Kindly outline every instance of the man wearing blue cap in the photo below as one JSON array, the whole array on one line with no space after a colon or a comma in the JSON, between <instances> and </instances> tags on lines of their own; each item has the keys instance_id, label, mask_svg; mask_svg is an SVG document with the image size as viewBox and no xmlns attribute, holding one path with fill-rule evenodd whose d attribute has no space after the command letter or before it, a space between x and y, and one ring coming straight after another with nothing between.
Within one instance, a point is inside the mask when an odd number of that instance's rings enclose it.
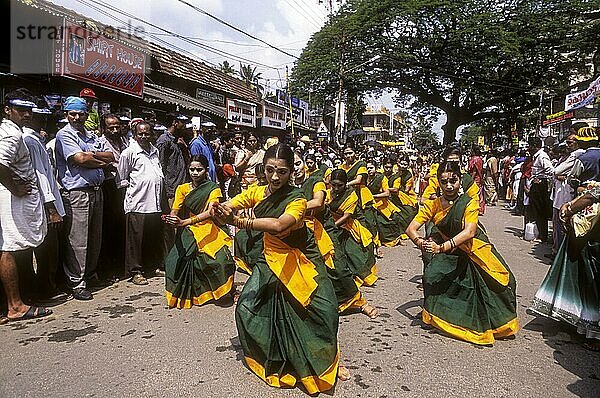
<instances>
[{"instance_id":1,"label":"man wearing blue cap","mask_svg":"<svg viewBox=\"0 0 600 398\"><path fill-rule=\"evenodd\" d=\"M6 296L8 307L7 319L0 317L0 321L30 319L50 315L52 311L43 307L29 306L22 301L19 286L19 279L15 259L16 252L36 247L42 242L46 233L46 219L40 198L36 175L31 163L30 155L22 137L22 126L30 120L32 111L35 105L29 92L21 89L8 93L5 97L5 116L0 126L0 277Z\"/></svg>"},{"instance_id":2,"label":"man wearing blue cap","mask_svg":"<svg viewBox=\"0 0 600 398\"><path fill-rule=\"evenodd\" d=\"M64 189L63 198L66 214L63 227L64 269L69 286L73 289L73 298L81 300L91 300L93 295L86 288L86 280L97 280L96 268L101 244L102 228L103 196L101 186L105 177L104 170L113 168L114 156L94 134L87 131L84 125L87 118L87 105L85 99L78 97L67 97L63 106L69 124L57 132L55 154L59 181Z\"/></svg>"}]
</instances>

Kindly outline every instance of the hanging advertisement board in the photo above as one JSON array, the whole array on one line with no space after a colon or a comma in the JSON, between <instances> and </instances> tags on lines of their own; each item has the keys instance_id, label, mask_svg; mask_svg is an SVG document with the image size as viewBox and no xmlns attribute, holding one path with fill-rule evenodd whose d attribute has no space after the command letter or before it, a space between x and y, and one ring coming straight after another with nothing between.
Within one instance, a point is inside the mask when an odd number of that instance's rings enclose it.
<instances>
[{"instance_id":1,"label":"hanging advertisement board","mask_svg":"<svg viewBox=\"0 0 600 398\"><path fill-rule=\"evenodd\" d=\"M565 100L565 112L573 109L577 109L594 103L594 94L600 90L600 77L599 77L591 83L587 89L574 93L566 95Z\"/></svg>"},{"instance_id":2,"label":"hanging advertisement board","mask_svg":"<svg viewBox=\"0 0 600 398\"><path fill-rule=\"evenodd\" d=\"M55 55L55 63L54 74L73 78L77 80L94 84L125 93L141 97L143 92L145 64L145 54L131 47L68 21L65 22L62 40L56 42Z\"/></svg>"},{"instance_id":3,"label":"hanging advertisement board","mask_svg":"<svg viewBox=\"0 0 600 398\"><path fill-rule=\"evenodd\" d=\"M271 128L285 130L286 128L286 111L285 107L281 106L265 101L263 103L263 114L261 122L261 126Z\"/></svg>"},{"instance_id":4,"label":"hanging advertisement board","mask_svg":"<svg viewBox=\"0 0 600 398\"><path fill-rule=\"evenodd\" d=\"M239 126L255 128L256 126L256 106L252 103L244 101L231 99L227 99L227 118L228 124L231 124Z\"/></svg>"}]
</instances>

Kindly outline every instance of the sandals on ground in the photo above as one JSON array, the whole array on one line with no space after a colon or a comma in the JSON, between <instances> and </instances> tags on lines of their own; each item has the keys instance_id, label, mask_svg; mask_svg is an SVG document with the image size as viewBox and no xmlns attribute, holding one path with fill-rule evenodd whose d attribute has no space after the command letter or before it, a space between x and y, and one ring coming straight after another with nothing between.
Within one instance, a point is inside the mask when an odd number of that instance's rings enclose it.
<instances>
[{"instance_id":1,"label":"sandals on ground","mask_svg":"<svg viewBox=\"0 0 600 398\"><path fill-rule=\"evenodd\" d=\"M49 315L53 313L50 309L43 307L34 306L30 306L30 308L24 313L19 316L12 318L8 317L9 322L28 320L44 317Z\"/></svg>"}]
</instances>

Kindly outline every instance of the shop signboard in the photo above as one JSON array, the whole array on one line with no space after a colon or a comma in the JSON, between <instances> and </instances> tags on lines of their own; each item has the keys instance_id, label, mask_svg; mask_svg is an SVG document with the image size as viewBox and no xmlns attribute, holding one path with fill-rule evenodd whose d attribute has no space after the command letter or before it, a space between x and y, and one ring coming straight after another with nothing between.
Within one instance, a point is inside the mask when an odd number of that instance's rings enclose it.
<instances>
[{"instance_id":1,"label":"shop signboard","mask_svg":"<svg viewBox=\"0 0 600 398\"><path fill-rule=\"evenodd\" d=\"M276 129L285 130L286 128L286 112L285 107L280 106L266 101L264 101L263 106L262 127L267 127Z\"/></svg>"},{"instance_id":2,"label":"shop signboard","mask_svg":"<svg viewBox=\"0 0 600 398\"><path fill-rule=\"evenodd\" d=\"M574 112L571 112L562 111L549 115L546 116L546 120L542 120L542 126L545 126L544 127L556 124L568 119L570 119L574 117Z\"/></svg>"},{"instance_id":3,"label":"shop signboard","mask_svg":"<svg viewBox=\"0 0 600 398\"><path fill-rule=\"evenodd\" d=\"M299 108L293 107L291 108L292 112L292 118L295 124L304 124L304 110ZM286 107L286 112L288 116L288 120L290 119L289 116L289 107Z\"/></svg>"},{"instance_id":4,"label":"shop signboard","mask_svg":"<svg viewBox=\"0 0 600 398\"><path fill-rule=\"evenodd\" d=\"M574 93L566 95L565 100L565 112L573 109L577 109L594 103L594 94L600 90L600 76L591 83L587 89Z\"/></svg>"},{"instance_id":5,"label":"shop signboard","mask_svg":"<svg viewBox=\"0 0 600 398\"><path fill-rule=\"evenodd\" d=\"M219 106L225 106L225 96L221 94L199 88L196 88L196 98Z\"/></svg>"},{"instance_id":6,"label":"shop signboard","mask_svg":"<svg viewBox=\"0 0 600 398\"><path fill-rule=\"evenodd\" d=\"M294 122L299 124L306 125L308 121L309 110L308 103L298 98L292 96L290 97L284 90L276 89L277 104L284 107L285 107L289 115L290 101L291 103L292 113Z\"/></svg>"},{"instance_id":7,"label":"shop signboard","mask_svg":"<svg viewBox=\"0 0 600 398\"><path fill-rule=\"evenodd\" d=\"M277 101L278 105L283 106L289 106L288 98L287 94L284 90L278 89L276 91Z\"/></svg>"},{"instance_id":8,"label":"shop signboard","mask_svg":"<svg viewBox=\"0 0 600 398\"><path fill-rule=\"evenodd\" d=\"M230 124L239 126L255 128L256 126L256 105L252 103L244 101L232 99L227 99L227 104L226 108L227 112L227 118L228 124Z\"/></svg>"},{"instance_id":9,"label":"shop signboard","mask_svg":"<svg viewBox=\"0 0 600 398\"><path fill-rule=\"evenodd\" d=\"M145 54L132 47L65 20L64 31L61 41L57 42L55 50L55 63L54 74L73 78L77 80L94 84L125 93L141 97L143 91L145 66Z\"/></svg>"}]
</instances>

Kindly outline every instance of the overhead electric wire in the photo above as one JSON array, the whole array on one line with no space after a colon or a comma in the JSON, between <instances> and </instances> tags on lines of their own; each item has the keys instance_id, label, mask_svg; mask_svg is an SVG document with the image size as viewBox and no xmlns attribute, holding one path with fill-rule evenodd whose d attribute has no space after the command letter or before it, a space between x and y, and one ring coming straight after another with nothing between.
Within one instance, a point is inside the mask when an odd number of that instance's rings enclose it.
<instances>
[{"instance_id":1,"label":"overhead electric wire","mask_svg":"<svg viewBox=\"0 0 600 398\"><path fill-rule=\"evenodd\" d=\"M319 29L323 26L323 21L319 20L321 19L320 17L316 17L314 13L308 12L312 10L311 9L310 7L305 7L296 0L285 0L289 5L289 1L290 1L297 5L299 9L303 11L307 16L311 18L311 20L315 21Z\"/></svg>"},{"instance_id":2,"label":"overhead electric wire","mask_svg":"<svg viewBox=\"0 0 600 398\"><path fill-rule=\"evenodd\" d=\"M293 58L299 59L299 57L289 53L284 50L277 47L269 43L264 40L253 35L231 24L192 4L184 0L177 0L181 3L184 4L200 13L205 15L230 28L240 33L264 44L276 50L281 53Z\"/></svg>"},{"instance_id":3,"label":"overhead electric wire","mask_svg":"<svg viewBox=\"0 0 600 398\"><path fill-rule=\"evenodd\" d=\"M208 39L201 37L197 37L180 35L189 39L207 42L221 43L235 45L240 46L251 47L270 48L267 46L259 44L243 43L226 40L214 39ZM145 32L150 33L154 35L165 36L172 36L175 34L171 33L151 32ZM298 40L290 43L281 44L281 46L287 46L303 42L306 42L306 40ZM298 50L300 49L285 47L281 47L282 49L291 50Z\"/></svg>"},{"instance_id":4,"label":"overhead electric wire","mask_svg":"<svg viewBox=\"0 0 600 398\"><path fill-rule=\"evenodd\" d=\"M277 69L274 67L254 61L247 58L241 57L199 42L189 39L182 35L170 31L150 22L144 20L136 16L104 2L100 0L94 0L94 4L98 4L110 10L133 19L139 22L146 24L166 33L169 33L178 38L186 42L212 53L217 54L225 58L230 57L239 61L242 61L257 65L270 69ZM76 1L100 12L102 11L83 0L76 0ZM122 23L124 23L112 15L102 12L106 15Z\"/></svg>"},{"instance_id":5,"label":"overhead electric wire","mask_svg":"<svg viewBox=\"0 0 600 398\"><path fill-rule=\"evenodd\" d=\"M214 67L218 67L219 66L199 57L198 55L186 49L184 49L174 44L164 40L158 37L155 37L153 33L147 33L157 41L170 48L187 54L193 58L206 63ZM76 0L79 2L116 21L121 23L126 24L127 22L101 9L95 7L80 0Z\"/></svg>"},{"instance_id":6,"label":"overhead electric wire","mask_svg":"<svg viewBox=\"0 0 600 398\"><path fill-rule=\"evenodd\" d=\"M529 91L536 89L537 87L529 86L531 87L524 86L510 85L500 81L486 80L474 79L476 78L459 76L451 73L444 70L441 70L424 63L416 61L408 61L386 55L383 55L383 57L390 59L394 61L401 62L406 65L429 70L439 75L444 76L455 79L482 84L510 89L512 90Z\"/></svg>"},{"instance_id":7,"label":"overhead electric wire","mask_svg":"<svg viewBox=\"0 0 600 398\"><path fill-rule=\"evenodd\" d=\"M304 12L302 8L297 6L293 3L292 3L288 0L284 0L286 4L288 4L290 9L300 16L308 22L314 27L318 29L322 28L321 27L319 23L312 18L310 18L310 15Z\"/></svg>"}]
</instances>

